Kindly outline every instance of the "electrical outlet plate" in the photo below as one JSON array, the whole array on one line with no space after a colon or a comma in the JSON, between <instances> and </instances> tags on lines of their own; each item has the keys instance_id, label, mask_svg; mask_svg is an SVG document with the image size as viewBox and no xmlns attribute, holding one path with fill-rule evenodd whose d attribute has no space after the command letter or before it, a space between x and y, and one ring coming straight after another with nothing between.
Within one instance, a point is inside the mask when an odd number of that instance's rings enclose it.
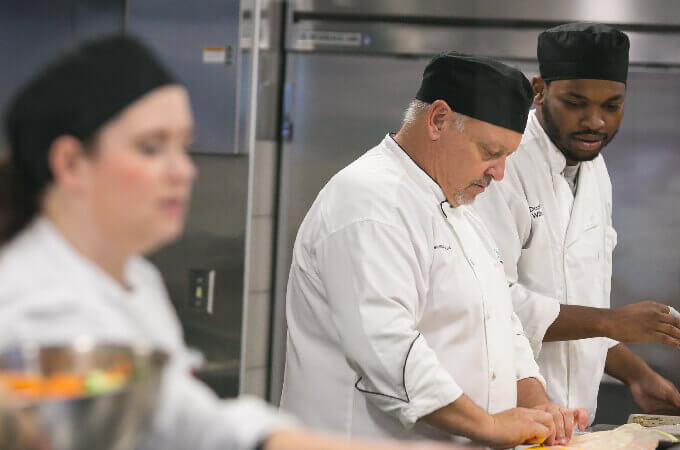
<instances>
[{"instance_id":1,"label":"electrical outlet plate","mask_svg":"<svg viewBox=\"0 0 680 450\"><path fill-rule=\"evenodd\" d=\"M203 311L209 314L213 314L214 292L215 270L207 269L189 269L189 278L187 298L187 305L190 309Z\"/></svg>"}]
</instances>

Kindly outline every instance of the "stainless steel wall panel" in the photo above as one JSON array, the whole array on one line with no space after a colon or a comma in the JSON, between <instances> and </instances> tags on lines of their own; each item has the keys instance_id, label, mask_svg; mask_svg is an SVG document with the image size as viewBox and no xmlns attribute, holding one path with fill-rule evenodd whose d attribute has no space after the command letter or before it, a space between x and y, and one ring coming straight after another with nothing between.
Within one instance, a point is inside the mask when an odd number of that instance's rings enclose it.
<instances>
[{"instance_id":1,"label":"stainless steel wall panel","mask_svg":"<svg viewBox=\"0 0 680 450\"><path fill-rule=\"evenodd\" d=\"M95 4L86 0L27 0L23 1L0 1L0 61L2 65L0 72L0 115L4 112L16 90L41 66L58 54L82 39L90 38L101 34L122 31L123 15L123 0L98 0ZM0 152L4 144L4 130L0 130Z\"/></svg>"},{"instance_id":2,"label":"stainless steel wall panel","mask_svg":"<svg viewBox=\"0 0 680 450\"><path fill-rule=\"evenodd\" d=\"M651 24L680 25L680 11L675 0L568 0L516 0L512 1L502 0L369 0L291 0L292 9L298 13L310 13L330 15L416 17L451 18L455 17L525 21L554 21L558 22L581 21L596 21L621 24Z\"/></svg>"},{"instance_id":3,"label":"stainless steel wall panel","mask_svg":"<svg viewBox=\"0 0 680 450\"><path fill-rule=\"evenodd\" d=\"M530 27L514 28L509 24L495 27L426 25L414 23L400 24L365 21L357 22L312 20L299 23L288 31L288 50L295 51L350 52L360 54L433 55L443 51L451 50L500 58L508 58L522 60L536 60L537 35L546 27ZM677 33L664 33L649 31L626 31L631 42L630 59L631 63L637 65L680 65L680 27Z\"/></svg>"},{"instance_id":4,"label":"stainless steel wall panel","mask_svg":"<svg viewBox=\"0 0 680 450\"><path fill-rule=\"evenodd\" d=\"M151 259L162 273L171 298L182 323L187 344L202 351L208 363L205 378L221 395L235 395L238 391L238 363L240 356L244 255L244 246L248 157L198 154L192 156L199 172L195 185L184 233L180 240L151 255ZM192 268L216 270L215 280L213 314L194 310L186 304L188 293L188 271Z\"/></svg>"},{"instance_id":5,"label":"stainless steel wall panel","mask_svg":"<svg viewBox=\"0 0 680 450\"><path fill-rule=\"evenodd\" d=\"M193 105L196 124L196 151L204 153L238 153L236 126L237 114L239 27L240 2L236 0L209 0L198 2L188 2L180 0L129 0L126 13L128 30L145 38L172 68L189 89ZM231 56L230 63L205 63L203 49L207 47L225 47Z\"/></svg>"}]
</instances>

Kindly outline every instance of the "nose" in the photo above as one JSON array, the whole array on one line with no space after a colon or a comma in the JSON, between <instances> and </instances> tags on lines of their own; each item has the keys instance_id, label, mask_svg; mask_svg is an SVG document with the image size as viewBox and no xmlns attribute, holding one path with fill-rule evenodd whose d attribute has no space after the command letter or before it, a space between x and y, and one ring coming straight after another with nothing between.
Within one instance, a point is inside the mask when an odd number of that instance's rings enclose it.
<instances>
[{"instance_id":1,"label":"nose","mask_svg":"<svg viewBox=\"0 0 680 450\"><path fill-rule=\"evenodd\" d=\"M501 181L504 176L505 167L506 163L506 156L498 160L493 164L485 171L485 175L489 175L496 181Z\"/></svg>"},{"instance_id":2,"label":"nose","mask_svg":"<svg viewBox=\"0 0 680 450\"><path fill-rule=\"evenodd\" d=\"M605 121L602 112L598 106L594 106L587 109L583 117L581 122L581 126L590 130L597 131L603 129L605 125Z\"/></svg>"},{"instance_id":3,"label":"nose","mask_svg":"<svg viewBox=\"0 0 680 450\"><path fill-rule=\"evenodd\" d=\"M172 180L179 183L191 183L196 178L197 170L189 155L182 149L176 152L175 152L169 166L169 173Z\"/></svg>"}]
</instances>

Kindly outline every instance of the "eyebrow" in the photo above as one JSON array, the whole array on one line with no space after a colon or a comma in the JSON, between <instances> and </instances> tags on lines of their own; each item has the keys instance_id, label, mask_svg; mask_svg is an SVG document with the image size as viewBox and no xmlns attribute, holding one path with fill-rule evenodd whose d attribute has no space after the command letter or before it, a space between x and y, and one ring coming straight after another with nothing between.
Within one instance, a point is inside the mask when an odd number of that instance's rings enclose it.
<instances>
[{"instance_id":1,"label":"eyebrow","mask_svg":"<svg viewBox=\"0 0 680 450\"><path fill-rule=\"evenodd\" d=\"M153 130L143 134L139 136L139 140L148 139L166 139L173 133L169 133L166 129L156 129L158 130ZM195 131L193 127L188 127L181 132L186 136L187 139L192 140L194 139L194 131Z\"/></svg>"},{"instance_id":2,"label":"eyebrow","mask_svg":"<svg viewBox=\"0 0 680 450\"><path fill-rule=\"evenodd\" d=\"M589 101L589 98L586 97L571 91L564 94L562 95L573 97L578 99L583 100ZM603 103L606 103L621 100L624 98L624 95L619 94L614 96L613 96L604 101Z\"/></svg>"}]
</instances>

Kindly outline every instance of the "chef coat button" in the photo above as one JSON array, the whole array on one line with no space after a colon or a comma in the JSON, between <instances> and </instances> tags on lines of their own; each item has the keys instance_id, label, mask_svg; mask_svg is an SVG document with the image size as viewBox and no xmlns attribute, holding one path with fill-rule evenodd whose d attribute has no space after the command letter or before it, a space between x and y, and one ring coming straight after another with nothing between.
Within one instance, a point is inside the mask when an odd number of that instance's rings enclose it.
<instances>
[{"instance_id":1,"label":"chef coat button","mask_svg":"<svg viewBox=\"0 0 680 450\"><path fill-rule=\"evenodd\" d=\"M492 372L491 377L491 379L495 381L496 380L496 376L495 372Z\"/></svg>"}]
</instances>

